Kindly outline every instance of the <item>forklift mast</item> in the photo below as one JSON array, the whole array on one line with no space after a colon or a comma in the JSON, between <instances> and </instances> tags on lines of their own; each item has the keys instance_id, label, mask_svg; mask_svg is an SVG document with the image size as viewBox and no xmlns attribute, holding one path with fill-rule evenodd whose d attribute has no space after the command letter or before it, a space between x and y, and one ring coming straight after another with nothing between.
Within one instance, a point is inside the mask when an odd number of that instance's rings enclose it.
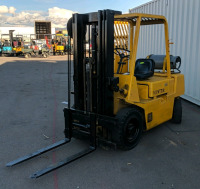
<instances>
[{"instance_id":1,"label":"forklift mast","mask_svg":"<svg viewBox=\"0 0 200 189\"><path fill-rule=\"evenodd\" d=\"M122 13L118 11L104 10L93 13L85 14L74 14L72 20L72 29L71 38L73 35L74 55L74 108L78 110L96 113L111 116L113 115L113 90L114 83L117 83L117 78L114 78L114 68L113 64L114 60L114 15ZM89 43L89 54L86 50L86 43ZM69 93L71 93L70 88L68 89ZM90 46L91 43L92 49Z\"/></svg>"},{"instance_id":2,"label":"forklift mast","mask_svg":"<svg viewBox=\"0 0 200 189\"><path fill-rule=\"evenodd\" d=\"M13 40L13 32L16 30L9 30L9 35L10 43L12 46Z\"/></svg>"},{"instance_id":3,"label":"forklift mast","mask_svg":"<svg viewBox=\"0 0 200 189\"><path fill-rule=\"evenodd\" d=\"M109 139L105 140L99 136L98 140L96 135L97 123L103 126L104 131L108 129L113 131L114 133L117 128L113 129L113 126L116 126L116 120L113 115L113 103L114 99L113 92L117 90L117 85L119 81L118 77L114 79L114 68L113 64L114 60L114 14L121 14L121 12L109 10L104 10L93 13L83 14L74 14L68 25L68 33L73 39L73 43L74 49L73 54L74 60L73 64L74 68L72 69L71 64L72 66L71 53L68 54L68 107L64 107L65 127L64 131L65 137L64 139L30 154L17 159L6 164L7 168L13 166L33 158L70 142L72 137L75 137L75 132L77 131L82 134L87 134L89 141L89 147L73 155L66 158L62 161L56 163L31 175L31 178L37 178L50 172L90 153L96 149L96 141L110 145L114 145ZM74 105L71 106L71 86L71 82L72 70L75 70L73 74L74 84ZM86 51L86 41L93 45L91 50L89 44L89 52ZM108 137L110 136L108 133L102 132Z\"/></svg>"}]
</instances>

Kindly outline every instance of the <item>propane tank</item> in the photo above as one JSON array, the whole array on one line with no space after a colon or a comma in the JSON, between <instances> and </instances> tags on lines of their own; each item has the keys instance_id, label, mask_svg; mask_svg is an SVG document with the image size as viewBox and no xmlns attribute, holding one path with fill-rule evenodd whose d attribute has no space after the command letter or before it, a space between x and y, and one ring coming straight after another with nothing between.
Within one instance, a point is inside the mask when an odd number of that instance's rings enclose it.
<instances>
[{"instance_id":1,"label":"propane tank","mask_svg":"<svg viewBox=\"0 0 200 189\"><path fill-rule=\"evenodd\" d=\"M153 59L155 63L155 69L163 69L163 64L165 60L166 55L156 55L152 54L148 56L147 55L147 59ZM170 63L171 69L175 69L179 70L179 69L181 65L181 58L178 56L176 56L170 55Z\"/></svg>"}]
</instances>

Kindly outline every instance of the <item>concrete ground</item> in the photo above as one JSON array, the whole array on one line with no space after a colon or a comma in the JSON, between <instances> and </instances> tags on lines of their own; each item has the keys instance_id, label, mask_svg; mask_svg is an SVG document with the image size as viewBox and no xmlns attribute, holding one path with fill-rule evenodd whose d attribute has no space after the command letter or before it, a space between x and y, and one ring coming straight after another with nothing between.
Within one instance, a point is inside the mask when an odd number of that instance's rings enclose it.
<instances>
[{"instance_id":1,"label":"concrete ground","mask_svg":"<svg viewBox=\"0 0 200 189\"><path fill-rule=\"evenodd\" d=\"M200 189L200 183L199 175L200 171L200 108L188 102L183 101L183 117L182 124L178 125L168 122L144 134L142 139L138 146L131 151L109 150L108 151L98 148L95 152L38 179L30 179L29 175L36 171L62 159L86 147L86 144L78 140L74 139L71 143L16 166L9 168L4 165L10 161L53 143L55 141L63 139L64 119L62 110L64 106L61 102L67 101L67 69L66 56L61 57L50 57L46 59L32 58L30 59L6 57L0 57L0 166L0 189L78 189L76 188L85 189Z\"/></svg>"}]
</instances>

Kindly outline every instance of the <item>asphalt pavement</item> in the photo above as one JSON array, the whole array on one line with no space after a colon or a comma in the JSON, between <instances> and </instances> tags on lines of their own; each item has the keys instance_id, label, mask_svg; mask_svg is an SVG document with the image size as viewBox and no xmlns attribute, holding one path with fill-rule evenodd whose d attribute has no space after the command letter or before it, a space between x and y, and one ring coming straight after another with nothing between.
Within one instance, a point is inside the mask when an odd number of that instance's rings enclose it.
<instances>
[{"instance_id":1,"label":"asphalt pavement","mask_svg":"<svg viewBox=\"0 0 200 189\"><path fill-rule=\"evenodd\" d=\"M40 58L32 58L28 59L17 57L0 57L0 189L98 189L200 189L200 183L199 175L200 171L200 108L197 106L186 101L182 101L183 111L183 116L182 123L177 125L169 121L145 133L141 141L136 148L129 151L113 150L106 150L99 148L94 152L78 160L55 171L37 179L30 179L29 176L34 172L39 170L87 147L86 143L77 139L73 139L71 143L66 145L28 161L13 167L5 167L6 163L27 154L51 144L64 138L63 132L64 128L63 101L67 101L67 56L54 56L46 59Z\"/></svg>"}]
</instances>

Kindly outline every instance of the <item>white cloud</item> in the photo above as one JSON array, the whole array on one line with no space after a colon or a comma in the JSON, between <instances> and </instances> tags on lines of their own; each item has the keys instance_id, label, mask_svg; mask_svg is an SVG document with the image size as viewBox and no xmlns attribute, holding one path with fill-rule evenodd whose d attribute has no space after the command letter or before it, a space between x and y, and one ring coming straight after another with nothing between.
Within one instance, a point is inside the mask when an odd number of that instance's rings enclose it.
<instances>
[{"instance_id":1,"label":"white cloud","mask_svg":"<svg viewBox=\"0 0 200 189\"><path fill-rule=\"evenodd\" d=\"M47 20L52 22L52 27L54 27L65 28L68 20L72 15L74 12L70 10L65 9L56 7L50 8L49 7L48 12L36 11L24 11L17 13L15 13L16 9L15 7L0 6L0 26L34 26L34 21L37 20ZM13 15L8 15L11 14Z\"/></svg>"},{"instance_id":2,"label":"white cloud","mask_svg":"<svg viewBox=\"0 0 200 189\"><path fill-rule=\"evenodd\" d=\"M65 28L66 26L66 24L69 18L71 18L73 13L74 13L73 11L61 8L55 7L51 8L48 9L48 14L49 14L47 18L52 22L52 27Z\"/></svg>"},{"instance_id":3,"label":"white cloud","mask_svg":"<svg viewBox=\"0 0 200 189\"><path fill-rule=\"evenodd\" d=\"M9 13L11 14L15 14L16 8L12 7L9 7Z\"/></svg>"},{"instance_id":4,"label":"white cloud","mask_svg":"<svg viewBox=\"0 0 200 189\"><path fill-rule=\"evenodd\" d=\"M37 20L41 20L45 17L42 16L41 17L39 13L31 13L25 12L21 12L16 14L15 15L15 16L10 17L12 16L7 17L6 22L7 20L7 24L10 24L10 26L14 25L17 26L15 25L24 26L32 26L34 25L34 21Z\"/></svg>"},{"instance_id":5,"label":"white cloud","mask_svg":"<svg viewBox=\"0 0 200 189\"><path fill-rule=\"evenodd\" d=\"M3 5L1 6L0 7L0 14L8 13L9 11L8 7Z\"/></svg>"},{"instance_id":6,"label":"white cloud","mask_svg":"<svg viewBox=\"0 0 200 189\"><path fill-rule=\"evenodd\" d=\"M73 13L73 11L69 10L56 7L52 7L54 8L49 8L48 13L49 11L49 17L52 18L65 18L69 19L72 15Z\"/></svg>"}]
</instances>

